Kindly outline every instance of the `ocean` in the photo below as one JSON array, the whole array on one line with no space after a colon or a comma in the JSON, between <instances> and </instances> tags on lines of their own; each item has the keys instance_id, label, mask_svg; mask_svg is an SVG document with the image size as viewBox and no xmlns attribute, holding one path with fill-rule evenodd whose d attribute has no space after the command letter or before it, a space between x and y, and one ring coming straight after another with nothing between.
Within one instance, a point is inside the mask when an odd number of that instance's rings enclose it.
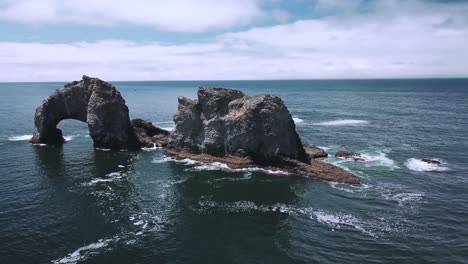
<instances>
[{"instance_id":1,"label":"ocean","mask_svg":"<svg viewBox=\"0 0 468 264\"><path fill-rule=\"evenodd\" d=\"M189 160L175 161L163 156L163 149L147 149L136 152L95 151L85 123L74 120L64 120L59 124L67 141L62 147L40 147L27 144L32 132L35 108L55 89L62 87L64 83L0 83L0 263L468 263L468 79L325 80L113 82L126 100L132 118L143 118L162 128L171 129L179 95L195 98L198 86L216 86L237 88L250 95L265 93L281 96L294 118L298 132L304 142L321 146L331 154L325 161L339 166L359 176L362 180L360 187L303 178L257 170L230 170L222 164L203 164ZM363 153L364 162L336 159L332 154L341 149ZM443 166L421 163L422 158L439 159Z\"/></svg>"}]
</instances>

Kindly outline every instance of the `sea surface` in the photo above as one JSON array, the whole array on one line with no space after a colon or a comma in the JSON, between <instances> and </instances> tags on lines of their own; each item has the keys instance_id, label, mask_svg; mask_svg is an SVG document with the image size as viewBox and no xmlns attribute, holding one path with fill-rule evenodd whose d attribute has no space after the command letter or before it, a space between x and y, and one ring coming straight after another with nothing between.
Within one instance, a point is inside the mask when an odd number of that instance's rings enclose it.
<instances>
[{"instance_id":1,"label":"sea surface","mask_svg":"<svg viewBox=\"0 0 468 264\"><path fill-rule=\"evenodd\" d=\"M280 96L291 112L302 140L325 148L332 155L325 160L358 175L363 180L360 186L333 183L256 170L228 170L224 164L202 164L190 160L176 161L164 156L162 149L147 149L136 152L118 152L95 150L85 124L75 120L64 120L59 125L68 141L61 147L31 146L27 141L32 135L34 109L52 92L65 83L0 83L0 263L291 263L468 263L468 79L420 79L416 80L330 80L250 81L114 82L129 106L131 117L146 119L163 128L173 129L172 117L177 108L177 96L195 97L198 86L217 86L237 88L250 95L265 93ZM332 154L341 149L355 151L364 154L365 162L336 159ZM420 162L421 158L439 159L441 167Z\"/></svg>"}]
</instances>

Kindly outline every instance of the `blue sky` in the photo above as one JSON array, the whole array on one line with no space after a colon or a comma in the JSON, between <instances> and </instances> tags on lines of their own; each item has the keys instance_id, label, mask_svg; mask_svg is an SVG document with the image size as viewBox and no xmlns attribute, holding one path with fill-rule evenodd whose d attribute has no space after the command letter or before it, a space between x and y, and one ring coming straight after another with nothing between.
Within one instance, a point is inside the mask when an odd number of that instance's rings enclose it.
<instances>
[{"instance_id":1,"label":"blue sky","mask_svg":"<svg viewBox=\"0 0 468 264\"><path fill-rule=\"evenodd\" d=\"M0 81L67 81L77 79L84 74L110 80L188 80L211 79L283 79L461 77L468 77L468 2L441 0L264 0L135 0L131 1L115 0L0 0Z\"/></svg>"}]
</instances>

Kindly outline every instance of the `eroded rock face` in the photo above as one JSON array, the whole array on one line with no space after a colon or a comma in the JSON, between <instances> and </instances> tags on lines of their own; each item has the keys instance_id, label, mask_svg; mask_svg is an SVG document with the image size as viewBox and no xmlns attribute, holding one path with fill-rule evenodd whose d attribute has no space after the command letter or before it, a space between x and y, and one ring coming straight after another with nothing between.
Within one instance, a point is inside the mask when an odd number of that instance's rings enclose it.
<instances>
[{"instance_id":1,"label":"eroded rock face","mask_svg":"<svg viewBox=\"0 0 468 264\"><path fill-rule=\"evenodd\" d=\"M197 94L198 100L193 100L180 96L178 110L174 116L175 128L165 154L177 159L184 159L188 158L204 162L222 162L233 168L261 167L273 170L280 170L304 177L354 184L360 184L358 177L333 165L311 159L311 157L326 157L327 155L324 151L314 146L307 145L305 149L296 131L294 122L287 108L279 97L268 95L247 96L238 90L219 88L200 88Z\"/></svg>"},{"instance_id":2,"label":"eroded rock face","mask_svg":"<svg viewBox=\"0 0 468 264\"><path fill-rule=\"evenodd\" d=\"M99 79L83 76L82 80L66 84L63 88L57 90L48 97L36 110L35 114L33 136L30 142L36 144L60 145L64 142L61 130L57 128L57 124L64 119L73 119L88 123L90 135L94 142L95 147L111 149L137 149L141 147L141 143L138 140L131 125L129 117L129 111L121 95L114 86Z\"/></svg>"},{"instance_id":3,"label":"eroded rock face","mask_svg":"<svg viewBox=\"0 0 468 264\"><path fill-rule=\"evenodd\" d=\"M183 97L179 97L179 107L174 119L176 125L169 148L187 148L193 153L201 153L216 156L225 156L250 157L255 163L264 165L277 164L285 158L289 158L309 163L309 158L304 149L300 139L295 129L295 125L289 112L280 98L275 96L267 95L247 96L239 90L209 87L199 89L197 95L199 100L193 100Z\"/></svg>"}]
</instances>

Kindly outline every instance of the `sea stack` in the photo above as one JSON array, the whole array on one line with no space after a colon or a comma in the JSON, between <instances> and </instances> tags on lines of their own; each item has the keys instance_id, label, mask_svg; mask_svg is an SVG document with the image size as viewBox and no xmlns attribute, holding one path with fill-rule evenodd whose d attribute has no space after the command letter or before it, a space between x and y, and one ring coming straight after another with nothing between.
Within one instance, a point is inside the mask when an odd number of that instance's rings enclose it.
<instances>
[{"instance_id":1,"label":"sea stack","mask_svg":"<svg viewBox=\"0 0 468 264\"><path fill-rule=\"evenodd\" d=\"M151 129L152 123L146 123L143 130L143 120L138 120L133 123L138 127L138 135L135 131L129 117L129 110L124 100L119 91L111 84L96 78L91 78L87 76L83 76L81 81L75 81L67 84L54 92L46 99L42 103L35 111L33 136L29 142L36 144L59 145L64 144L64 139L61 130L57 128L57 124L64 119L73 119L88 123L89 132L96 148L100 148L118 150L126 149L131 150L139 149L143 146L148 145L150 140L157 134L161 132L162 136L168 136L168 132ZM163 141L158 137L158 142Z\"/></svg>"},{"instance_id":2,"label":"sea stack","mask_svg":"<svg viewBox=\"0 0 468 264\"><path fill-rule=\"evenodd\" d=\"M257 166L286 171L299 175L307 177L355 184L359 184L359 178L333 165L312 159L306 152L299 136L296 131L295 125L291 115L281 99L277 96L267 95L248 96L238 90L222 88L209 87L198 89L197 100L193 100L183 97L178 98L179 104L174 120L176 126L165 154L177 158L189 158L202 161L217 161L226 163L228 166L236 168Z\"/></svg>"}]
</instances>

